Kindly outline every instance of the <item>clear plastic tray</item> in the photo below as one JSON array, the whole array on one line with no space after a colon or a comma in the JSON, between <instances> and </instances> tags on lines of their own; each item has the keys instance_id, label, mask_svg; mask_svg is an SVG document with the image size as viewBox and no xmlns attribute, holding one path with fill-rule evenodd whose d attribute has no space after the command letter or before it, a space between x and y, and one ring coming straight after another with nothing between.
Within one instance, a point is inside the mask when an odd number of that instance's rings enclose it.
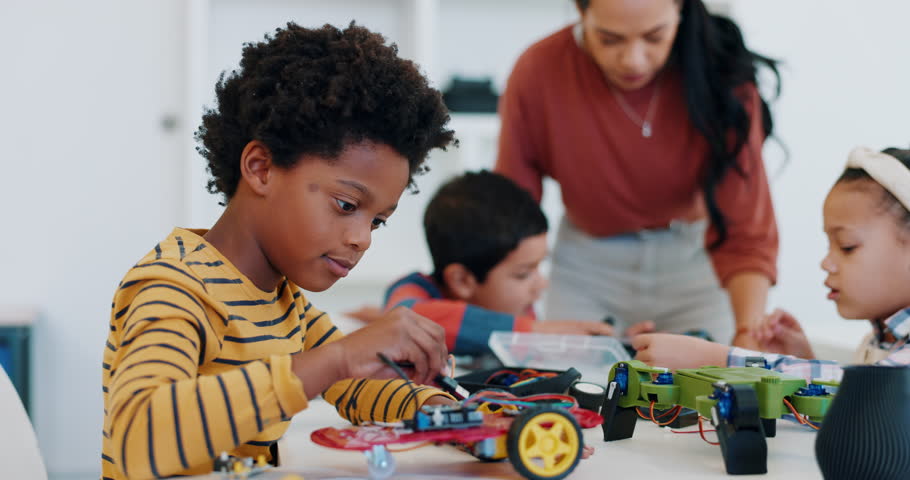
<instances>
[{"instance_id":1,"label":"clear plastic tray","mask_svg":"<svg viewBox=\"0 0 910 480\"><path fill-rule=\"evenodd\" d=\"M492 332L489 341L490 349L504 365L542 369L565 370L572 366L582 374L582 380L605 385L610 367L617 362L631 359L619 340L614 337L581 335L560 335L536 333L523 333L507 331Z\"/></svg>"}]
</instances>

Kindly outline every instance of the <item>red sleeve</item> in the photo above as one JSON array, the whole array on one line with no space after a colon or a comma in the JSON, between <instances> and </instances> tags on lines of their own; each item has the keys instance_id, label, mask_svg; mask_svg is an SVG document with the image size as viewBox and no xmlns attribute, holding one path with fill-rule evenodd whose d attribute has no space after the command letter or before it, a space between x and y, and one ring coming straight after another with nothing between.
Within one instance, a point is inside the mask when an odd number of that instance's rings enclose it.
<instances>
[{"instance_id":1,"label":"red sleeve","mask_svg":"<svg viewBox=\"0 0 910 480\"><path fill-rule=\"evenodd\" d=\"M432 300L417 302L411 308L417 313L425 317L430 319L444 328L446 336L446 346L450 352L455 352L456 348L456 344L462 325L467 304L461 301L435 299L437 300Z\"/></svg>"},{"instance_id":2,"label":"red sleeve","mask_svg":"<svg viewBox=\"0 0 910 480\"><path fill-rule=\"evenodd\" d=\"M500 99L498 111L501 122L497 160L494 170L508 177L530 192L539 203L542 196L542 182L543 174L540 149L534 144L531 123L533 116L529 111L529 97L527 93L533 89L530 81L533 77L533 70L529 54L525 53L518 61L511 74L504 92Z\"/></svg>"},{"instance_id":3,"label":"red sleeve","mask_svg":"<svg viewBox=\"0 0 910 480\"><path fill-rule=\"evenodd\" d=\"M535 323L536 323L536 317L532 314L528 314L530 315L516 316L513 325L513 330L517 332L531 332Z\"/></svg>"},{"instance_id":4,"label":"red sleeve","mask_svg":"<svg viewBox=\"0 0 910 480\"><path fill-rule=\"evenodd\" d=\"M535 320L533 314L517 316L485 309L460 300L443 298L438 288L430 278L417 274L412 274L400 280L391 286L388 292L384 308L388 310L397 306L404 306L442 326L445 331L447 350L457 355L471 355L489 352L488 341L493 331L530 331Z\"/></svg>"},{"instance_id":5,"label":"red sleeve","mask_svg":"<svg viewBox=\"0 0 910 480\"><path fill-rule=\"evenodd\" d=\"M777 273L778 234L773 206L762 155L762 148L765 138L762 126L760 100L757 89L751 84L743 90L744 103L750 116L750 129L747 142L737 160L744 175L732 169L728 171L716 191L716 198L727 223L727 238L723 244L710 252L713 265L721 285L725 285L732 275L742 272L757 272L765 275L775 284ZM708 231L707 244L710 245L717 237L717 233L713 227Z\"/></svg>"},{"instance_id":6,"label":"red sleeve","mask_svg":"<svg viewBox=\"0 0 910 480\"><path fill-rule=\"evenodd\" d=\"M417 284L413 283L404 283L392 289L387 298L384 306L384 310L389 310L403 302L409 300L419 301L426 300L433 298L429 292Z\"/></svg>"}]
</instances>

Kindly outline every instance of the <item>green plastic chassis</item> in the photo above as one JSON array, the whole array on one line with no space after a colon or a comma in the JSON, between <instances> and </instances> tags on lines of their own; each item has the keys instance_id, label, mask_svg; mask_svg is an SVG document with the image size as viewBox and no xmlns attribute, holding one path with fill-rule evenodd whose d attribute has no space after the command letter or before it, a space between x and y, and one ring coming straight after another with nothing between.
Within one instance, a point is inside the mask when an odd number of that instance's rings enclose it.
<instances>
[{"instance_id":1,"label":"green plastic chassis","mask_svg":"<svg viewBox=\"0 0 910 480\"><path fill-rule=\"evenodd\" d=\"M800 389L808 386L804 379L790 376L760 367L704 367L696 369L681 369L670 375L667 369L648 366L642 362L633 360L615 364L611 369L601 411L605 420L603 426L605 442L629 438L633 435L639 407L652 407L661 410L679 406L696 410L699 415L709 418L716 429L727 473L732 474L759 474L767 472L767 449L765 437L774 437L776 430L776 420L790 411L784 403L786 398L798 413L814 421L822 421L835 396L829 392L808 394ZM837 386L835 382L814 381L814 385Z\"/></svg>"},{"instance_id":2,"label":"green plastic chassis","mask_svg":"<svg viewBox=\"0 0 910 480\"><path fill-rule=\"evenodd\" d=\"M726 368L709 366L696 369L680 369L673 374L674 384L656 385L652 380L653 375L668 372L665 368L650 367L641 361L619 362L611 368L609 382L614 380L617 366L624 364L628 366L628 384L625 394L620 397L619 407L649 407L653 399L657 410L679 405L693 409L706 418L712 418L712 410L718 400L711 397L719 381L731 385L747 385L753 388L758 398L760 417L764 419L778 419L789 411L782 401L786 397L797 411L807 416L814 421L822 421L833 399L834 395L810 396L793 395L801 388L808 385L804 379L757 367L734 367ZM812 382L828 386L838 386L835 382Z\"/></svg>"}]
</instances>

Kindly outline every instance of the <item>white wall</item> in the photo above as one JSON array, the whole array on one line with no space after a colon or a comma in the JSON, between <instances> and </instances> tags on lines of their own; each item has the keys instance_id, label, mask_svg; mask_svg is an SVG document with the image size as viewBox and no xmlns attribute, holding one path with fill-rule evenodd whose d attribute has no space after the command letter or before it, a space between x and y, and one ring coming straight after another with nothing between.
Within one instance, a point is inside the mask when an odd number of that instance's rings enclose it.
<instances>
[{"instance_id":1,"label":"white wall","mask_svg":"<svg viewBox=\"0 0 910 480\"><path fill-rule=\"evenodd\" d=\"M33 335L36 346L33 376L33 417L48 470L52 472L73 471L99 472L102 412L100 367L114 289L125 271L177 222L183 205L180 170L185 160L176 149L180 145L161 128L162 117L181 108L180 45L182 28L179 1L59 0L3 0L0 12L0 140L4 178L0 194L0 305L37 305L44 314Z\"/></svg>"},{"instance_id":2,"label":"white wall","mask_svg":"<svg viewBox=\"0 0 910 480\"><path fill-rule=\"evenodd\" d=\"M239 41L258 39L282 17L284 7L299 13L300 3L272 0L252 17L236 16L237 0L214 0L210 2L86 0L0 0L0 143L6 180L0 192L0 305L37 305L45 314L37 327L33 414L48 468L53 472L86 472L90 477L98 472L101 422L100 365L112 294L123 272L176 224L204 225L202 216L217 199L202 192L201 160L189 152L201 102L211 104L213 74L239 58ZM910 142L907 43L904 21L910 17L910 4L903 1L800 0L735 1L731 10L743 26L752 47L786 61L784 95L776 105L777 130L792 152L789 164L772 183L782 238L779 287L772 293L772 305L785 305L807 322L810 333L844 339L865 327L840 328L833 308L825 300L819 263L825 244L819 215L824 194L839 172L849 147L861 143L876 147ZM522 47L552 20L554 28L572 13L561 3L557 14L542 19L542 0L523 10L518 0L509 0L510 8L473 0L464 3L477 15L488 14L474 23L447 0L428 10L438 15L435 45L402 45L402 52L433 62L432 76L440 83L448 72L489 73L499 82ZM432 158L433 173L419 180L423 194L405 199L387 231L381 231L365 262L375 262L365 270L393 275L427 265L418 219L427 195L458 166L455 153ZM377 27L396 30L388 36L403 43L420 36L399 17L384 12L367 0L323 3L310 1L305 23L340 22L366 11ZM184 22L213 14L216 20L187 30L208 40L218 32L237 33L204 68L187 61ZM361 298L378 302L379 291L352 282L319 296L342 299L325 305L333 310ZM491 162L490 144L473 152L472 166ZM167 133L160 125L163 116L178 115L177 133ZM781 160L773 144L766 151L772 172ZM208 3L225 6L226 10L201 9ZM404 0L384 0L399 11ZM484 49L483 37L494 47Z\"/></svg>"},{"instance_id":3,"label":"white wall","mask_svg":"<svg viewBox=\"0 0 910 480\"><path fill-rule=\"evenodd\" d=\"M747 41L755 50L783 60L784 83L781 99L774 105L777 132L790 151L790 160L771 183L781 236L779 285L772 292L770 306L778 305L790 309L805 325L811 336L838 343L855 344L868 327L864 322L847 322L838 317L832 303L825 299L824 275L819 266L828 245L822 230L821 210L826 193L842 170L849 150L856 145L867 145L873 148L910 145L910 102L907 21L910 16L910 3L902 0L873 0L858 2L847 0L788 1L784 0L741 1L734 2L733 13L743 28ZM766 146L766 163L772 172L782 164L780 150L773 143ZM869 282L882 282L876 278L870 278Z\"/></svg>"}]
</instances>

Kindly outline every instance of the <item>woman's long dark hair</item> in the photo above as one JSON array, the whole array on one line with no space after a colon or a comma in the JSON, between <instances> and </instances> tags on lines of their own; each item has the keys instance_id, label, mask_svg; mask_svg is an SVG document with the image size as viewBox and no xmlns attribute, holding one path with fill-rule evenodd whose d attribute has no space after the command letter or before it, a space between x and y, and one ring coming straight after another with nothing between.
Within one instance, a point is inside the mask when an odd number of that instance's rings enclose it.
<instances>
[{"instance_id":1,"label":"woman's long dark hair","mask_svg":"<svg viewBox=\"0 0 910 480\"><path fill-rule=\"evenodd\" d=\"M709 13L701 0L682 0L680 24L668 63L676 66L682 74L686 102L691 122L707 141L709 146L708 163L702 182L709 218L716 230L718 238L708 247L712 249L721 245L727 238L727 223L716 199L715 190L731 168L744 177L745 173L736 158L747 142L750 125L750 119L742 100L737 94L737 88L749 83L757 84L757 71L762 64L772 71L777 81L776 92L780 90L780 78L777 68L777 61L750 51L746 47L739 27L730 19ZM762 125L766 138L773 132L773 121L767 102L761 97ZM582 12L589 6L591 0L575 0Z\"/></svg>"}]
</instances>

